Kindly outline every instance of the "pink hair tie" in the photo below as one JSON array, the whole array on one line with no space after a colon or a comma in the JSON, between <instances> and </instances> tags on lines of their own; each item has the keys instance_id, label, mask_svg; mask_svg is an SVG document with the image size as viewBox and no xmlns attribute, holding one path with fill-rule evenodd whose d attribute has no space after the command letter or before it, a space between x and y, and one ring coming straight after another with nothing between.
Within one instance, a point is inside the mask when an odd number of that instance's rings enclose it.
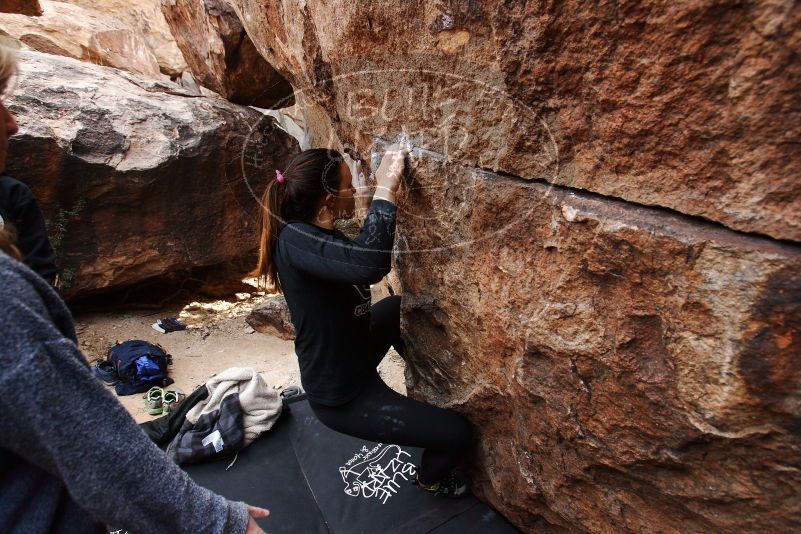
<instances>
[{"instance_id":1,"label":"pink hair tie","mask_svg":"<svg viewBox=\"0 0 801 534\"><path fill-rule=\"evenodd\" d=\"M284 182L284 177L280 170L277 170L276 168L276 179L278 182L283 184Z\"/></svg>"}]
</instances>

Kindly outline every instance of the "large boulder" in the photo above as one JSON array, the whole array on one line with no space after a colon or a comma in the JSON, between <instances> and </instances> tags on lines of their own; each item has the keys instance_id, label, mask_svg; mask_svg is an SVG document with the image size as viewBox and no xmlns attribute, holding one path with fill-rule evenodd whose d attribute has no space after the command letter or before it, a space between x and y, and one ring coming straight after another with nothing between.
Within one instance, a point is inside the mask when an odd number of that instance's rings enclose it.
<instances>
[{"instance_id":1,"label":"large boulder","mask_svg":"<svg viewBox=\"0 0 801 534\"><path fill-rule=\"evenodd\" d=\"M411 395L465 412L477 426L477 445L473 459L473 487L526 531L628 532L793 531L801 529L801 337L801 191L796 170L801 163L800 65L795 56L801 42L801 10L789 3L689 2L532 3L528 2L353 3L340 0L230 0L258 51L293 85L316 144L352 148L368 159L377 139L411 138L418 161L400 196L394 288L403 295L403 332L412 354L408 374Z\"/></svg>"},{"instance_id":2,"label":"large boulder","mask_svg":"<svg viewBox=\"0 0 801 534\"><path fill-rule=\"evenodd\" d=\"M187 69L187 65L174 39L161 11L160 0L137 0L133 2L129 0L61 0L67 3L81 6L88 9L92 9L115 18L121 25L137 32L146 42L155 56L162 73L174 78L179 77Z\"/></svg>"},{"instance_id":3,"label":"large boulder","mask_svg":"<svg viewBox=\"0 0 801 534\"><path fill-rule=\"evenodd\" d=\"M74 58L101 65L110 66L153 77L157 77L160 73L159 64L148 44L139 33L123 25L116 17L68 3L41 0L43 15L34 17L17 14L0 14L0 33L16 38L31 49L41 52Z\"/></svg>"},{"instance_id":4,"label":"large boulder","mask_svg":"<svg viewBox=\"0 0 801 534\"><path fill-rule=\"evenodd\" d=\"M596 5L482 2L418 5L382 2L231 0L246 29L263 56L292 82L321 143L347 145L366 155L376 137L408 136L424 156L401 195L396 266L403 303L403 330L413 353L409 374L411 394L467 413L479 432L473 475L474 488L529 532L544 529L597 532L797 530L801 489L798 463L801 378L799 351L800 263L801 191L793 171L801 162L798 94L801 69L793 54L801 39L801 10L775 3L612 3Z\"/></svg>"},{"instance_id":5,"label":"large boulder","mask_svg":"<svg viewBox=\"0 0 801 534\"><path fill-rule=\"evenodd\" d=\"M762 238L745 236L716 224L551 185L525 181L461 165L417 151L413 182L399 201L398 239L394 265L401 286L404 341L409 350L407 382L413 395L465 413L478 430L473 459L473 488L527 532L795 532L801 525L801 248Z\"/></svg>"},{"instance_id":6,"label":"large boulder","mask_svg":"<svg viewBox=\"0 0 801 534\"><path fill-rule=\"evenodd\" d=\"M20 132L10 140L8 172L31 186L41 203L62 271L63 291L69 297L125 285L171 271L219 263L251 254L258 245L259 196L268 177L298 151L297 142L275 126L274 119L218 98L193 97L178 85L146 79L128 73L71 59L32 52L20 52L20 78L6 103L19 122Z\"/></svg>"},{"instance_id":7,"label":"large boulder","mask_svg":"<svg viewBox=\"0 0 801 534\"><path fill-rule=\"evenodd\" d=\"M236 13L226 0L162 0L163 13L183 54L198 82L202 85L235 103L269 109L290 106L294 103L292 85L271 67L259 53L245 31Z\"/></svg>"},{"instance_id":8,"label":"large boulder","mask_svg":"<svg viewBox=\"0 0 801 534\"><path fill-rule=\"evenodd\" d=\"M37 16L42 14L42 9L39 0L3 0L0 4L0 13L14 13L32 16Z\"/></svg>"},{"instance_id":9,"label":"large boulder","mask_svg":"<svg viewBox=\"0 0 801 534\"><path fill-rule=\"evenodd\" d=\"M278 295L268 299L262 304L254 308L246 318L246 322L255 330L259 332L275 336L285 340L295 339L295 335L294 326L291 321L291 316L284 295Z\"/></svg>"},{"instance_id":10,"label":"large boulder","mask_svg":"<svg viewBox=\"0 0 801 534\"><path fill-rule=\"evenodd\" d=\"M796 176L801 160L801 110L797 97L801 88L801 62L794 60L801 43L801 10L790 3L725 1L677 3L660 0L585 5L575 1L548 4L504 1L421 3L375 1L365 5L343 0L231 0L251 39L265 58L293 83L299 100L308 97L314 125L326 123L342 143L367 151L373 135L394 135L404 128L421 146L473 166L593 191L641 204L661 206L722 223L733 229L801 242L801 193Z\"/></svg>"}]
</instances>

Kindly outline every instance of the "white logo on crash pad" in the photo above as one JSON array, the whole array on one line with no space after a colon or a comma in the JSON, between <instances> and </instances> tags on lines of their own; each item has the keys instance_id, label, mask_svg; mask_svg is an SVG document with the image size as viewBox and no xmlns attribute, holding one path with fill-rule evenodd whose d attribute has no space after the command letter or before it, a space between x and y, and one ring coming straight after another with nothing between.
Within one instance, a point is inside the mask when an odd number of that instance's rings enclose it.
<instances>
[{"instance_id":1,"label":"white logo on crash pad","mask_svg":"<svg viewBox=\"0 0 801 534\"><path fill-rule=\"evenodd\" d=\"M348 460L344 466L339 467L339 471L346 486L344 491L348 496L380 499L384 505L400 488L400 481L407 480L416 474L416 466L407 460L412 456L396 445L388 445L378 444L371 449L364 446Z\"/></svg>"}]
</instances>

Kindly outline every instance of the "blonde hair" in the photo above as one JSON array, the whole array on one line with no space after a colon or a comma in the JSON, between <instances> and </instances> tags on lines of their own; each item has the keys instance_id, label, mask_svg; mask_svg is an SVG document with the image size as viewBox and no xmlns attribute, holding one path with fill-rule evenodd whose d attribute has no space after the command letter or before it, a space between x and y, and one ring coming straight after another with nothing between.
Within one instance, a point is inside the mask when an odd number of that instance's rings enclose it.
<instances>
[{"instance_id":1,"label":"blonde hair","mask_svg":"<svg viewBox=\"0 0 801 534\"><path fill-rule=\"evenodd\" d=\"M6 95L9 83L16 75L18 71L16 51L4 44L0 43L0 96Z\"/></svg>"},{"instance_id":2,"label":"blonde hair","mask_svg":"<svg viewBox=\"0 0 801 534\"><path fill-rule=\"evenodd\" d=\"M14 50L0 43L0 97L4 95L7 91L9 82L17 73L17 67L16 54ZM16 259L21 259L21 254L19 250L15 245L16 235L12 226L6 221L4 225L0 228L0 249Z\"/></svg>"}]
</instances>

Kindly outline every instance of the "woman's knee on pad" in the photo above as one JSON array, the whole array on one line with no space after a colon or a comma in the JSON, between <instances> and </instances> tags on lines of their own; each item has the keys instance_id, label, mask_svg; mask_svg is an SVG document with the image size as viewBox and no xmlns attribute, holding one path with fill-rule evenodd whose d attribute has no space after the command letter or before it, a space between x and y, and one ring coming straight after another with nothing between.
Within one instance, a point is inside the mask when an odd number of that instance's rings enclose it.
<instances>
[{"instance_id":1,"label":"woman's knee on pad","mask_svg":"<svg viewBox=\"0 0 801 534\"><path fill-rule=\"evenodd\" d=\"M372 306L371 311L371 322L370 326L371 336L378 338L385 341L389 345L395 346L396 350L402 343L400 339L400 296L391 296L383 299Z\"/></svg>"},{"instance_id":2,"label":"woman's knee on pad","mask_svg":"<svg viewBox=\"0 0 801 534\"><path fill-rule=\"evenodd\" d=\"M457 412L453 412L455 416L453 427L453 437L454 443L459 450L464 451L470 448L473 438L473 426L467 418Z\"/></svg>"},{"instance_id":3,"label":"woman's knee on pad","mask_svg":"<svg viewBox=\"0 0 801 534\"><path fill-rule=\"evenodd\" d=\"M371 317L374 326L391 327L400 326L400 309L401 299L400 295L393 295L382 299L371 306Z\"/></svg>"}]
</instances>

